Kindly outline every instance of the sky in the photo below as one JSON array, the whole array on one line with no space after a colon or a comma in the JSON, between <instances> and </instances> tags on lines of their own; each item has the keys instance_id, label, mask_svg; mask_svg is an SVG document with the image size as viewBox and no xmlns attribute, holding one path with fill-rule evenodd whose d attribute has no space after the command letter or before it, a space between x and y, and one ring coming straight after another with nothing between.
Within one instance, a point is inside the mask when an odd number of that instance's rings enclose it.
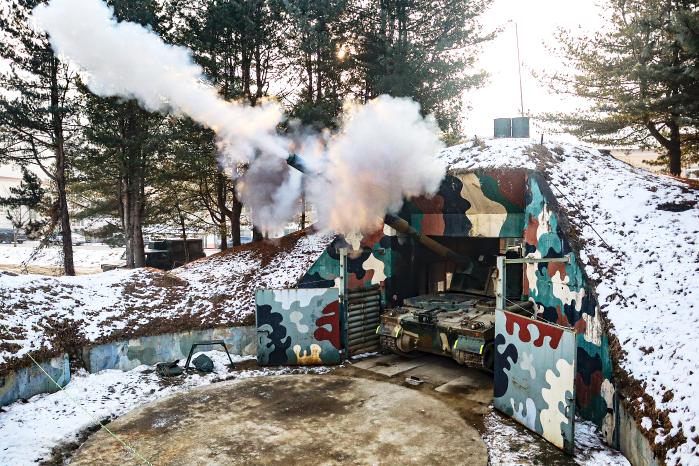
<instances>
[{"instance_id":1,"label":"sky","mask_svg":"<svg viewBox=\"0 0 699 466\"><path fill-rule=\"evenodd\" d=\"M466 93L465 98L473 109L465 115L464 129L467 136L493 137L493 119L501 117L515 117L520 115L520 102L515 27L513 21L517 21L522 65L523 96L525 112L533 115L549 111L573 111L583 102L570 97L562 98L553 94L547 87L532 76L532 71L539 73L543 71L551 72L564 69L564 64L545 47L557 44L556 31L561 27L575 31L579 29L586 31L598 29L602 21L596 0L493 0L493 4L483 17L482 22L487 30L502 28L501 32L493 41L486 44L478 62L478 67L485 70L491 75L483 88ZM531 136L539 139L541 131L533 123Z\"/></svg>"}]
</instances>

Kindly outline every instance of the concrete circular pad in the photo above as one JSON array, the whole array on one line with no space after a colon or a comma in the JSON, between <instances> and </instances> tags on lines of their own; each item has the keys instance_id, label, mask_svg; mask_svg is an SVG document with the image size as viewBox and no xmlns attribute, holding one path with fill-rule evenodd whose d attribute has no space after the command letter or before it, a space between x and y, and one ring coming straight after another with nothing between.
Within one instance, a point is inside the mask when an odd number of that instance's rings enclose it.
<instances>
[{"instance_id":1,"label":"concrete circular pad","mask_svg":"<svg viewBox=\"0 0 699 466\"><path fill-rule=\"evenodd\" d=\"M445 404L418 391L392 384L364 379L327 375L290 375L242 379L215 384L172 396L137 409L111 423L110 429L134 447L154 465L309 464L465 464L477 466L487 464L487 450L478 433ZM90 437L71 460L71 465L105 465L140 464L137 460L103 430Z\"/></svg>"}]
</instances>

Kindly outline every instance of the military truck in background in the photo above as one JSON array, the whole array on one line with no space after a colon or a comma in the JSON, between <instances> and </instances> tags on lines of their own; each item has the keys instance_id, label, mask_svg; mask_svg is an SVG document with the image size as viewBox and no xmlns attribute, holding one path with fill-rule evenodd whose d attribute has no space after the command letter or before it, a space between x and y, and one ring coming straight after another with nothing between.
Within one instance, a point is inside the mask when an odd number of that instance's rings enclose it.
<instances>
[{"instance_id":1,"label":"military truck in background","mask_svg":"<svg viewBox=\"0 0 699 466\"><path fill-rule=\"evenodd\" d=\"M170 270L195 260L205 257L202 239L187 239L185 245L185 241L181 239L160 239L151 241L146 244L145 253L146 257L145 262L145 266L156 268L163 270Z\"/></svg>"},{"instance_id":2,"label":"military truck in background","mask_svg":"<svg viewBox=\"0 0 699 466\"><path fill-rule=\"evenodd\" d=\"M402 305L386 311L381 317L380 325L377 330L382 350L402 354L418 351L451 357L460 364L492 372L494 363L495 307L494 281L497 271L493 261L481 257L469 271L457 271L453 274L447 292L423 295L405 299ZM521 301L521 267L519 271L519 286L517 286L517 273L512 274L508 271L508 283L516 285L508 287L508 300L513 303L507 310L525 315L531 315L532 302Z\"/></svg>"},{"instance_id":3,"label":"military truck in background","mask_svg":"<svg viewBox=\"0 0 699 466\"><path fill-rule=\"evenodd\" d=\"M205 257L202 239L187 239L185 246L185 241L181 239L155 239L146 243L145 248L145 265L151 267L163 270L170 270L195 260ZM117 264L110 263L101 265L101 269L104 271L125 267L126 253L125 251L121 258L121 262Z\"/></svg>"}]
</instances>

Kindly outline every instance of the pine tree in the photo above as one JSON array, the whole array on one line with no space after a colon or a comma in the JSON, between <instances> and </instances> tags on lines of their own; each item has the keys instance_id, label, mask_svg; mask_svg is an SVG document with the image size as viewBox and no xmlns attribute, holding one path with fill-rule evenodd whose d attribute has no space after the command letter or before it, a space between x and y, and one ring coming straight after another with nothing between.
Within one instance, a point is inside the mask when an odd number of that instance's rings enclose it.
<instances>
[{"instance_id":1,"label":"pine tree","mask_svg":"<svg viewBox=\"0 0 699 466\"><path fill-rule=\"evenodd\" d=\"M0 88L4 90L0 95L0 161L22 164L37 164L50 180L56 191L56 201L51 213L50 231L57 226L61 231L65 275L75 275L67 189L72 138L79 129L74 98L75 71L56 57L45 34L36 32L30 24L30 12L41 0L13 0L0 14L0 56L10 68L0 73Z\"/></svg>"},{"instance_id":2,"label":"pine tree","mask_svg":"<svg viewBox=\"0 0 699 466\"><path fill-rule=\"evenodd\" d=\"M41 228L43 222L37 220L35 215L41 205L44 198L45 191L38 176L30 171L26 167L22 167L22 180L19 186L9 187L10 196L6 197L0 197L0 206L4 206L10 208L7 212L6 217L12 224L15 231L15 247L18 230L23 229L29 235Z\"/></svg>"},{"instance_id":3,"label":"pine tree","mask_svg":"<svg viewBox=\"0 0 699 466\"><path fill-rule=\"evenodd\" d=\"M614 0L606 3L610 20L609 27L589 35L575 36L565 32L561 34L561 51L573 73L552 75L552 82L558 91L583 97L592 103L588 109L569 114L547 115L546 119L560 123L565 130L589 142L606 145L637 145L645 148L660 147L666 151L661 160L672 175L680 175L682 162L696 156L696 124L697 92L696 50L692 51L682 40L681 19L695 16L699 2L691 0Z\"/></svg>"},{"instance_id":4,"label":"pine tree","mask_svg":"<svg viewBox=\"0 0 699 466\"><path fill-rule=\"evenodd\" d=\"M478 87L484 82L485 76L482 72L472 71L477 55L483 43L493 37L489 34L484 34L478 18L490 4L490 0L439 0L428 2L413 0L373 0L369 2L355 2L352 10L358 12L355 20L357 33L354 42L350 44L351 58L355 63L353 76L354 92L363 102L382 94L410 97L419 103L424 114L433 113L446 137L452 140L460 138L464 92Z\"/></svg>"},{"instance_id":5,"label":"pine tree","mask_svg":"<svg viewBox=\"0 0 699 466\"><path fill-rule=\"evenodd\" d=\"M167 150L170 138L167 116L142 109L134 100L125 101L115 98L102 98L86 92L85 114L87 123L84 130L86 142L85 148L75 162L81 174L74 186L75 196L83 199L91 214L98 213L98 207L117 208L112 214L120 219L126 242L127 262L128 267L143 267L145 263L143 228L146 219L148 203L147 187L151 184L151 178L157 175L159 160Z\"/></svg>"},{"instance_id":6,"label":"pine tree","mask_svg":"<svg viewBox=\"0 0 699 466\"><path fill-rule=\"evenodd\" d=\"M197 63L201 65L206 75L220 90L223 99L243 99L253 106L261 99L266 97L283 49L282 31L279 25L279 17L272 9L272 3L267 0L254 0L243 2L235 0L206 0L197 8L189 8L180 0L175 0L169 5L170 17L179 18L173 22L179 24L170 35L173 40L190 48ZM205 156L204 172L200 172L201 200L214 221L218 224L222 250L227 248L227 233L226 219L230 224L230 234L233 245L240 245L242 204L236 194L237 178L246 170L243 165L235 167L230 177L224 173L224 167L217 163L218 153L211 131L202 129L199 147L208 146L212 152Z\"/></svg>"},{"instance_id":7,"label":"pine tree","mask_svg":"<svg viewBox=\"0 0 699 466\"><path fill-rule=\"evenodd\" d=\"M74 162L81 173L72 191L80 198L86 210L80 216L98 213L113 215L120 219L126 245L127 267L144 267L145 261L143 227L147 217L148 199L147 190L151 177L156 176L159 158L164 157L171 137L169 133L171 117L160 113L145 111L136 101L113 97L105 98L93 94L83 86L79 86L84 102L83 112L86 118L83 149ZM112 0L110 3L117 19L135 22L153 29L156 33L160 31L160 7L155 0Z\"/></svg>"},{"instance_id":8,"label":"pine tree","mask_svg":"<svg viewBox=\"0 0 699 466\"><path fill-rule=\"evenodd\" d=\"M343 100L350 94L347 79L343 80L343 75L348 73L350 62L347 58L346 46L350 39L349 27L351 16L349 12L347 0L301 0L296 2L280 2L280 15L287 26L288 41L285 45L287 53L284 54L290 70L288 77L297 87L290 109L290 117L298 120L304 126L319 129L336 127L338 117L341 112Z\"/></svg>"}]
</instances>

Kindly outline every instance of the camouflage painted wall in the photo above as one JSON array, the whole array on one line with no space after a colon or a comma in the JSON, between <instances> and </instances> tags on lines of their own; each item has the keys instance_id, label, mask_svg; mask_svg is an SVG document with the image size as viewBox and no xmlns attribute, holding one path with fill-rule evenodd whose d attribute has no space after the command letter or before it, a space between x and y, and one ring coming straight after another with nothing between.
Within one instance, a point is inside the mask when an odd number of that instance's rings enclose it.
<instances>
[{"instance_id":1,"label":"camouflage painted wall","mask_svg":"<svg viewBox=\"0 0 699 466\"><path fill-rule=\"evenodd\" d=\"M560 448L572 454L574 446L574 408L575 333L563 327L538 321L512 313L498 310L496 316L494 391L494 406Z\"/></svg>"},{"instance_id":2,"label":"camouflage painted wall","mask_svg":"<svg viewBox=\"0 0 699 466\"><path fill-rule=\"evenodd\" d=\"M526 180L526 172L521 170L469 173L445 176L438 193L433 198L417 197L406 201L399 215L410 222L415 229L426 235L445 236L521 237L524 220L524 204ZM382 288L382 300L385 304L394 291L392 284L395 268L407 266L401 262L399 251L406 249L406 245L399 246L397 235L390 227L384 226L383 230L367 235L350 238L339 236L333 241L297 284L299 288L339 286L339 249L346 246L349 250L348 259L348 289L356 289L379 283Z\"/></svg>"},{"instance_id":3,"label":"camouflage painted wall","mask_svg":"<svg viewBox=\"0 0 699 466\"><path fill-rule=\"evenodd\" d=\"M258 363L262 365L293 365L336 364L340 362L341 336L339 297L338 288L308 288L305 289L258 290L256 294L256 319L258 342Z\"/></svg>"},{"instance_id":4,"label":"camouflage painted wall","mask_svg":"<svg viewBox=\"0 0 699 466\"><path fill-rule=\"evenodd\" d=\"M348 248L347 267L348 272L347 283L348 289L354 289L365 288L371 285L379 284L382 288L382 299L385 304L387 290L391 290L391 278L393 274L393 266L395 258L394 243L396 238L393 231L387 226L373 234L346 238L339 236L329 245L319 258L299 281L297 287L302 288L339 287L340 261L340 248Z\"/></svg>"},{"instance_id":5,"label":"camouflage painted wall","mask_svg":"<svg viewBox=\"0 0 699 466\"><path fill-rule=\"evenodd\" d=\"M524 216L525 171L519 170L490 172L472 172L447 175L441 183L438 193L433 198L419 197L413 198L406 202L399 215L405 219L418 231L428 235L449 236L520 237Z\"/></svg>"},{"instance_id":6,"label":"camouflage painted wall","mask_svg":"<svg viewBox=\"0 0 699 466\"><path fill-rule=\"evenodd\" d=\"M613 442L614 428L612 370L607 338L602 329L598 303L591 286L586 280L573 251L559 224L559 217L551 208L553 197L544 180L538 174L531 174L528 178L526 197L524 240L527 257L570 257L570 263L531 264L525 265L523 289L534 303L538 313L544 320L576 328L577 364L575 380L577 410L581 416L594 422L601 428L609 443Z\"/></svg>"}]
</instances>

